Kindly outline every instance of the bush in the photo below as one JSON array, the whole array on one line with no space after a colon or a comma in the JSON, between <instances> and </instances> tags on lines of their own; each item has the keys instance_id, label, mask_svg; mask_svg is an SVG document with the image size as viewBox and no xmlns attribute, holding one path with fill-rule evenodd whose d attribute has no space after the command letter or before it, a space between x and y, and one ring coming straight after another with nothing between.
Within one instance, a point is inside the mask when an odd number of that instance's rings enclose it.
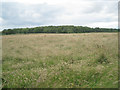
<instances>
[{"instance_id":1,"label":"bush","mask_svg":"<svg viewBox=\"0 0 120 90\"><path fill-rule=\"evenodd\" d=\"M97 62L98 62L102 64L103 63L109 63L108 59L106 58L104 54L102 54L98 57Z\"/></svg>"}]
</instances>

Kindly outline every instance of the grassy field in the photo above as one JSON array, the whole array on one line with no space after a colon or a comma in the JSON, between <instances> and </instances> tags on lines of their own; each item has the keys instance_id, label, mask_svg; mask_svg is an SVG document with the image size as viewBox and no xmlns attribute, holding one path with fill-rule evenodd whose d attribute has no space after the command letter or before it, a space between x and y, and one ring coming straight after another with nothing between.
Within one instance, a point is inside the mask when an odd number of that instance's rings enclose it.
<instances>
[{"instance_id":1,"label":"grassy field","mask_svg":"<svg viewBox=\"0 0 120 90\"><path fill-rule=\"evenodd\" d=\"M2 77L3 82L3 87L6 88L39 88L47 88L51 87L56 88L117 88L118 86L118 34L116 33L82 33L80 34L40 34L8 35L4 35L2 38L3 52L2 59L3 64L2 69L3 67L3 74L2 72L3 78Z\"/></svg>"}]
</instances>

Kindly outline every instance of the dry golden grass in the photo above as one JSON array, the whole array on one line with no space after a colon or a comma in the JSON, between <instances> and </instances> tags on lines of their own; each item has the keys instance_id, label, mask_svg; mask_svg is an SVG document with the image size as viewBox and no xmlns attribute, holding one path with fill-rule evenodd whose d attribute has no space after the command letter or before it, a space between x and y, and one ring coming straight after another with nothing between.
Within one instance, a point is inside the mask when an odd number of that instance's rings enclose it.
<instances>
[{"instance_id":1,"label":"dry golden grass","mask_svg":"<svg viewBox=\"0 0 120 90\"><path fill-rule=\"evenodd\" d=\"M82 33L80 34L33 34L9 35L5 35L2 37L3 41L2 43L3 47L3 77L4 81L3 83L3 87L55 87L53 88L58 87L56 88L63 87L83 87L87 88L87 87L91 88L96 87L104 87L114 88L118 87L117 83L115 83L118 79L118 40L117 33Z\"/></svg>"}]
</instances>

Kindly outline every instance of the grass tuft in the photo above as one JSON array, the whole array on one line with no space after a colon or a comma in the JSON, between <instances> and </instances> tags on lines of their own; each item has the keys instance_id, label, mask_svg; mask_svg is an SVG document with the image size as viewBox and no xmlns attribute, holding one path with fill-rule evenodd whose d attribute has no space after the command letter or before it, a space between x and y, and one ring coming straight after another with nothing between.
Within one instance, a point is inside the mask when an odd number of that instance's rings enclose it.
<instances>
[{"instance_id":1,"label":"grass tuft","mask_svg":"<svg viewBox=\"0 0 120 90\"><path fill-rule=\"evenodd\" d=\"M105 64L109 63L109 62L106 56L102 53L98 58L97 61L98 62L102 64L103 63L107 63Z\"/></svg>"}]
</instances>

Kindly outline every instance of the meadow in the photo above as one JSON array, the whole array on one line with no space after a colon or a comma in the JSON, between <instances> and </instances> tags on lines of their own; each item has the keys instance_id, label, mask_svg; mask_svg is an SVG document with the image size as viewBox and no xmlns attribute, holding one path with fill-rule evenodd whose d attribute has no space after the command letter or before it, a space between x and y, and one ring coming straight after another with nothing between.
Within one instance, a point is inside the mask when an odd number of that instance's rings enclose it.
<instances>
[{"instance_id":1,"label":"meadow","mask_svg":"<svg viewBox=\"0 0 120 90\"><path fill-rule=\"evenodd\" d=\"M118 33L82 33L78 34L29 34L7 35L3 35L2 38L2 80L3 88L117 88L118 86Z\"/></svg>"}]
</instances>

